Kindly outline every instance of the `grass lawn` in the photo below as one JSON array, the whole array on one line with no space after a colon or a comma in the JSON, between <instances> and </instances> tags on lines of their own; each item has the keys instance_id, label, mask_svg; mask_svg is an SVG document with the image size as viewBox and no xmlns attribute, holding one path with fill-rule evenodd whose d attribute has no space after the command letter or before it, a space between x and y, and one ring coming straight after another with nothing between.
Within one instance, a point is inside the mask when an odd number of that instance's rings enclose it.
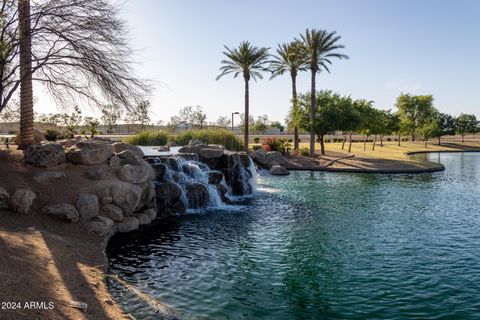
<instances>
[{"instance_id":1,"label":"grass lawn","mask_svg":"<svg viewBox=\"0 0 480 320\"><path fill-rule=\"evenodd\" d=\"M440 151L449 150L454 151L456 150L461 151L465 149L478 148L480 151L480 141L469 141L464 143L448 141L439 146L436 144L430 143L426 149L423 142L402 142L400 147L397 142L392 142L384 142L382 148L378 142L374 151L371 150L373 143L367 143L365 152L363 148L363 143L357 142L352 144L352 148L351 153L357 157L366 158L386 159L405 160L405 152L426 151ZM331 152L336 152L347 153L348 149L348 143L345 144L345 150L341 150L342 143L325 143L325 147L326 153ZM309 143L300 143L300 148L309 146ZM319 152L320 146L318 142L315 147L318 153Z\"/></svg>"}]
</instances>

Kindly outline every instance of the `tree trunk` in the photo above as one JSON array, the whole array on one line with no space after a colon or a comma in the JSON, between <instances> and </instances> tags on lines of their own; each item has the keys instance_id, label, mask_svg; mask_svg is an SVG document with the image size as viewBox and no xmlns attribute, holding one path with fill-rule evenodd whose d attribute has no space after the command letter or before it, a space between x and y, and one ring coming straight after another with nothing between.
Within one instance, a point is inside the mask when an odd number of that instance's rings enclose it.
<instances>
[{"instance_id":1,"label":"tree trunk","mask_svg":"<svg viewBox=\"0 0 480 320\"><path fill-rule=\"evenodd\" d=\"M380 146L383 147L383 135L381 135L380 138Z\"/></svg>"},{"instance_id":2,"label":"tree trunk","mask_svg":"<svg viewBox=\"0 0 480 320\"><path fill-rule=\"evenodd\" d=\"M427 148L428 138L425 138L425 148Z\"/></svg>"},{"instance_id":3,"label":"tree trunk","mask_svg":"<svg viewBox=\"0 0 480 320\"><path fill-rule=\"evenodd\" d=\"M398 146L401 146L401 136L399 133L398 138Z\"/></svg>"},{"instance_id":4,"label":"tree trunk","mask_svg":"<svg viewBox=\"0 0 480 320\"><path fill-rule=\"evenodd\" d=\"M311 95L310 116L310 157L314 158L315 152L315 143L314 122L315 118L316 100L316 82L315 84L316 76L316 70L312 68L311 71ZM320 142L323 143L323 140Z\"/></svg>"},{"instance_id":5,"label":"tree trunk","mask_svg":"<svg viewBox=\"0 0 480 320\"><path fill-rule=\"evenodd\" d=\"M366 151L366 141L367 137L368 136L364 135L364 149L363 147L364 151Z\"/></svg>"},{"instance_id":6,"label":"tree trunk","mask_svg":"<svg viewBox=\"0 0 480 320\"><path fill-rule=\"evenodd\" d=\"M17 149L24 149L34 143L34 136L33 131L34 123L33 102L32 79L31 42L30 4L30 0L18 0L19 28L20 40L19 45L20 55L19 60L20 58L20 143Z\"/></svg>"},{"instance_id":7,"label":"tree trunk","mask_svg":"<svg viewBox=\"0 0 480 320\"><path fill-rule=\"evenodd\" d=\"M249 142L249 80L246 76L245 79L245 111L244 132L244 147L246 152L248 152Z\"/></svg>"},{"instance_id":8,"label":"tree trunk","mask_svg":"<svg viewBox=\"0 0 480 320\"><path fill-rule=\"evenodd\" d=\"M346 139L347 135L345 134L343 135L342 150L344 150L344 146L346 142Z\"/></svg>"},{"instance_id":9,"label":"tree trunk","mask_svg":"<svg viewBox=\"0 0 480 320\"><path fill-rule=\"evenodd\" d=\"M296 73L291 72L292 84L292 98L293 102L294 132L294 149L295 151L299 149L298 125L297 121L298 113L298 106L296 84Z\"/></svg>"},{"instance_id":10,"label":"tree trunk","mask_svg":"<svg viewBox=\"0 0 480 320\"><path fill-rule=\"evenodd\" d=\"M348 152L351 153L352 141L352 133L350 133L349 136L349 147Z\"/></svg>"},{"instance_id":11,"label":"tree trunk","mask_svg":"<svg viewBox=\"0 0 480 320\"><path fill-rule=\"evenodd\" d=\"M460 135L462 136L462 144L464 141L464 134Z\"/></svg>"},{"instance_id":12,"label":"tree trunk","mask_svg":"<svg viewBox=\"0 0 480 320\"><path fill-rule=\"evenodd\" d=\"M324 137L324 135L319 135L319 139L321 150L321 155L325 155Z\"/></svg>"},{"instance_id":13,"label":"tree trunk","mask_svg":"<svg viewBox=\"0 0 480 320\"><path fill-rule=\"evenodd\" d=\"M414 142L415 141L414 130L412 130L411 135L412 142Z\"/></svg>"},{"instance_id":14,"label":"tree trunk","mask_svg":"<svg viewBox=\"0 0 480 320\"><path fill-rule=\"evenodd\" d=\"M375 149L377 137L377 135L374 135L374 139L372 147L372 151L376 150Z\"/></svg>"},{"instance_id":15,"label":"tree trunk","mask_svg":"<svg viewBox=\"0 0 480 320\"><path fill-rule=\"evenodd\" d=\"M438 139L438 144L440 147L441 143L441 136L439 136Z\"/></svg>"}]
</instances>

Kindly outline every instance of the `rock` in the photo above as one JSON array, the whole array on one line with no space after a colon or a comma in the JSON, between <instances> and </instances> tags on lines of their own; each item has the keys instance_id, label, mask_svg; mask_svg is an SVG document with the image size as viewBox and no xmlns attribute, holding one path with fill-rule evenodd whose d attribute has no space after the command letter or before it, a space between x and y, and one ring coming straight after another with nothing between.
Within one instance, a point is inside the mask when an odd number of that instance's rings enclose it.
<instances>
[{"instance_id":1,"label":"rock","mask_svg":"<svg viewBox=\"0 0 480 320\"><path fill-rule=\"evenodd\" d=\"M221 183L221 182L224 178L224 176L222 172L218 171L210 171L206 174L208 174L208 183L211 184L217 184Z\"/></svg>"},{"instance_id":2,"label":"rock","mask_svg":"<svg viewBox=\"0 0 480 320\"><path fill-rule=\"evenodd\" d=\"M127 217L122 220L122 221L118 223L116 227L117 231L123 233L133 231L138 229L139 227L139 222L137 218L135 217Z\"/></svg>"},{"instance_id":3,"label":"rock","mask_svg":"<svg viewBox=\"0 0 480 320\"><path fill-rule=\"evenodd\" d=\"M128 150L132 152L139 157L142 158L145 156L143 151L137 146L121 142L116 142L112 144L113 149L115 153L119 153L123 151Z\"/></svg>"},{"instance_id":4,"label":"rock","mask_svg":"<svg viewBox=\"0 0 480 320\"><path fill-rule=\"evenodd\" d=\"M155 185L152 181L148 181L144 183L139 185L142 189L142 195L138 207L142 207L151 208L155 206Z\"/></svg>"},{"instance_id":5,"label":"rock","mask_svg":"<svg viewBox=\"0 0 480 320\"><path fill-rule=\"evenodd\" d=\"M155 188L157 199L157 203L161 201L161 204L167 204L167 205L179 200L181 196L182 190L180 186L176 183L168 181L167 181L163 183L158 183Z\"/></svg>"},{"instance_id":6,"label":"rock","mask_svg":"<svg viewBox=\"0 0 480 320\"><path fill-rule=\"evenodd\" d=\"M185 205L182 201L177 201L179 202L174 203L171 207L174 213L184 213L187 209Z\"/></svg>"},{"instance_id":7,"label":"rock","mask_svg":"<svg viewBox=\"0 0 480 320\"><path fill-rule=\"evenodd\" d=\"M88 170L85 174L87 177L88 178L92 180L102 180L107 178L110 174L107 168L103 166L99 167L96 167Z\"/></svg>"},{"instance_id":8,"label":"rock","mask_svg":"<svg viewBox=\"0 0 480 320\"><path fill-rule=\"evenodd\" d=\"M7 209L9 206L10 194L5 189L0 187L0 209Z\"/></svg>"},{"instance_id":9,"label":"rock","mask_svg":"<svg viewBox=\"0 0 480 320\"><path fill-rule=\"evenodd\" d=\"M137 156L135 153L130 150L125 150L123 151L116 154L120 161L119 163L121 167L122 166L128 164L136 166L140 165L143 160L142 157Z\"/></svg>"},{"instance_id":10,"label":"rock","mask_svg":"<svg viewBox=\"0 0 480 320\"><path fill-rule=\"evenodd\" d=\"M10 201L13 211L19 213L24 214L28 213L29 210L33 202L36 197L36 194L32 191L24 189L16 189Z\"/></svg>"},{"instance_id":11,"label":"rock","mask_svg":"<svg viewBox=\"0 0 480 320\"><path fill-rule=\"evenodd\" d=\"M150 224L151 222L151 220L147 214L140 214L136 215L137 220L138 218L139 225L143 225Z\"/></svg>"},{"instance_id":12,"label":"rock","mask_svg":"<svg viewBox=\"0 0 480 320\"><path fill-rule=\"evenodd\" d=\"M66 150L66 158L70 161L77 164L92 165L105 163L109 157L113 155L113 148L110 144L96 141L81 141Z\"/></svg>"},{"instance_id":13,"label":"rock","mask_svg":"<svg viewBox=\"0 0 480 320\"><path fill-rule=\"evenodd\" d=\"M89 221L88 226L88 230L89 232L99 236L103 236L109 233L112 229L114 225L114 221L106 217L101 216L97 216L95 217Z\"/></svg>"},{"instance_id":14,"label":"rock","mask_svg":"<svg viewBox=\"0 0 480 320\"><path fill-rule=\"evenodd\" d=\"M94 137L89 140L96 142L105 143L106 143L110 144L114 142L110 139L110 138L94 136Z\"/></svg>"},{"instance_id":15,"label":"rock","mask_svg":"<svg viewBox=\"0 0 480 320\"><path fill-rule=\"evenodd\" d=\"M198 153L200 149L195 145L187 145L189 146L184 146L179 149L178 152L183 154L184 153L193 153L198 154Z\"/></svg>"},{"instance_id":16,"label":"rock","mask_svg":"<svg viewBox=\"0 0 480 320\"><path fill-rule=\"evenodd\" d=\"M109 167L113 168L117 168L121 166L121 159L116 155L112 155L107 161Z\"/></svg>"},{"instance_id":17,"label":"rock","mask_svg":"<svg viewBox=\"0 0 480 320\"><path fill-rule=\"evenodd\" d=\"M163 163L156 163L151 165L155 173L155 180L160 181L164 180L165 176L166 172L167 174L168 169L167 165Z\"/></svg>"},{"instance_id":18,"label":"rock","mask_svg":"<svg viewBox=\"0 0 480 320\"><path fill-rule=\"evenodd\" d=\"M61 180L65 180L67 178L66 177L65 173L61 172L50 172L46 171L48 172L41 172L37 174L33 178L35 182L40 183L48 183L57 182Z\"/></svg>"},{"instance_id":19,"label":"rock","mask_svg":"<svg viewBox=\"0 0 480 320\"><path fill-rule=\"evenodd\" d=\"M270 174L275 175L289 175L290 173L285 167L278 165L274 165L269 169Z\"/></svg>"},{"instance_id":20,"label":"rock","mask_svg":"<svg viewBox=\"0 0 480 320\"><path fill-rule=\"evenodd\" d=\"M44 167L49 167L58 165L66 161L65 151L61 145L57 143L53 142L46 142L48 143L36 144L31 145L24 150L24 156L26 162L35 166Z\"/></svg>"},{"instance_id":21,"label":"rock","mask_svg":"<svg viewBox=\"0 0 480 320\"><path fill-rule=\"evenodd\" d=\"M98 200L97 196L91 194L85 193L80 193L78 196L75 206L81 218L86 221L91 219L99 214L99 207Z\"/></svg>"},{"instance_id":22,"label":"rock","mask_svg":"<svg viewBox=\"0 0 480 320\"><path fill-rule=\"evenodd\" d=\"M277 151L269 151L271 152L267 152L267 158L270 163L272 163L272 165L284 165L288 162L287 161L281 153Z\"/></svg>"},{"instance_id":23,"label":"rock","mask_svg":"<svg viewBox=\"0 0 480 320\"><path fill-rule=\"evenodd\" d=\"M112 204L108 204L104 206L103 207L102 214L111 219L115 221L122 221L123 219L123 210L119 207Z\"/></svg>"},{"instance_id":24,"label":"rock","mask_svg":"<svg viewBox=\"0 0 480 320\"><path fill-rule=\"evenodd\" d=\"M188 185L186 189L186 195L189 203L189 207L192 208L199 208L207 206L209 199L209 193L207 187L203 184L197 183L193 183L189 185Z\"/></svg>"},{"instance_id":25,"label":"rock","mask_svg":"<svg viewBox=\"0 0 480 320\"><path fill-rule=\"evenodd\" d=\"M132 213L137 207L141 199L142 194L142 190L140 186L134 185L129 183L121 182L116 182L112 183L109 189L112 199L112 203L119 207L123 209L124 214L128 215Z\"/></svg>"},{"instance_id":26,"label":"rock","mask_svg":"<svg viewBox=\"0 0 480 320\"><path fill-rule=\"evenodd\" d=\"M155 149L159 152L166 152L170 151L170 146L168 145L164 145L166 146L160 146L156 148Z\"/></svg>"},{"instance_id":27,"label":"rock","mask_svg":"<svg viewBox=\"0 0 480 320\"><path fill-rule=\"evenodd\" d=\"M57 143L61 144L65 149L69 148L73 146L81 140L75 139L65 139L63 140L58 140Z\"/></svg>"},{"instance_id":28,"label":"rock","mask_svg":"<svg viewBox=\"0 0 480 320\"><path fill-rule=\"evenodd\" d=\"M207 148L201 148L198 153L201 158L208 159L212 159L219 158L224 155L224 150L215 148L209 148L211 147Z\"/></svg>"},{"instance_id":29,"label":"rock","mask_svg":"<svg viewBox=\"0 0 480 320\"><path fill-rule=\"evenodd\" d=\"M75 207L69 204L64 203L60 203L60 204L49 205L43 208L42 207L42 212L46 213L54 218L62 221L75 222L79 220L79 214Z\"/></svg>"},{"instance_id":30,"label":"rock","mask_svg":"<svg viewBox=\"0 0 480 320\"><path fill-rule=\"evenodd\" d=\"M113 200L113 198L109 196L105 196L101 198L101 203L102 205L111 204Z\"/></svg>"},{"instance_id":31,"label":"rock","mask_svg":"<svg viewBox=\"0 0 480 320\"><path fill-rule=\"evenodd\" d=\"M190 140L188 145L191 146L193 146L203 144L203 141L202 141L198 139L193 139L191 140Z\"/></svg>"},{"instance_id":32,"label":"rock","mask_svg":"<svg viewBox=\"0 0 480 320\"><path fill-rule=\"evenodd\" d=\"M145 211L144 209L143 214L147 215L150 219L152 221L156 218L157 214L157 212L156 208L151 208L146 210Z\"/></svg>"},{"instance_id":33,"label":"rock","mask_svg":"<svg viewBox=\"0 0 480 320\"><path fill-rule=\"evenodd\" d=\"M248 184L245 183L241 180L234 180L232 183L232 193L235 195L244 195L251 194L252 192L252 187Z\"/></svg>"},{"instance_id":34,"label":"rock","mask_svg":"<svg viewBox=\"0 0 480 320\"><path fill-rule=\"evenodd\" d=\"M155 179L155 173L152 167L142 160L144 162L139 165L132 165L128 164L120 167L117 172L117 175L120 180L131 183L138 184L144 183L150 179Z\"/></svg>"}]
</instances>

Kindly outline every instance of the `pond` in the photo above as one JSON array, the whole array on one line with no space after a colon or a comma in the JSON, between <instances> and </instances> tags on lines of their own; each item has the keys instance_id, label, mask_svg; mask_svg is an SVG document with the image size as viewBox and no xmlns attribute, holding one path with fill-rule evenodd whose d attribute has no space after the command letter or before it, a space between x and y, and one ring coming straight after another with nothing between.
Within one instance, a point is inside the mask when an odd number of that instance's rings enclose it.
<instances>
[{"instance_id":1,"label":"pond","mask_svg":"<svg viewBox=\"0 0 480 320\"><path fill-rule=\"evenodd\" d=\"M264 173L259 176L259 192L251 198L241 198L230 208L219 210L212 209L154 225L132 234L115 236L111 241L108 250L111 271L143 291L175 308L182 319L477 319L480 312L480 160L480 153L447 153L426 155L429 160L442 162L447 170L438 173L385 175L320 172L295 172L287 177L275 177ZM139 319L154 317L153 311L119 285L111 284L112 294L124 309Z\"/></svg>"}]
</instances>

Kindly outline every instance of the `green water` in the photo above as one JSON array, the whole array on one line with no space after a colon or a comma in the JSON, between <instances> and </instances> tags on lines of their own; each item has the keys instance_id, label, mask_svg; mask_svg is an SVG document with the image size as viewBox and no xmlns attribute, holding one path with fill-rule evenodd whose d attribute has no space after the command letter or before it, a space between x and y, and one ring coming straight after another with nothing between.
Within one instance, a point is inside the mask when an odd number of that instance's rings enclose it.
<instances>
[{"instance_id":1,"label":"green water","mask_svg":"<svg viewBox=\"0 0 480 320\"><path fill-rule=\"evenodd\" d=\"M429 155L430 159L445 164L445 172L414 175L391 175L308 172L296 172L287 177L260 176L260 191L255 197L241 200L234 210L210 210L201 214L186 216L142 230L130 235L113 237L108 251L112 272L133 283L143 291L173 306L183 319L480 319L480 154L476 153ZM119 286L112 283L111 289L115 298L138 319L158 318L150 309Z\"/></svg>"}]
</instances>

